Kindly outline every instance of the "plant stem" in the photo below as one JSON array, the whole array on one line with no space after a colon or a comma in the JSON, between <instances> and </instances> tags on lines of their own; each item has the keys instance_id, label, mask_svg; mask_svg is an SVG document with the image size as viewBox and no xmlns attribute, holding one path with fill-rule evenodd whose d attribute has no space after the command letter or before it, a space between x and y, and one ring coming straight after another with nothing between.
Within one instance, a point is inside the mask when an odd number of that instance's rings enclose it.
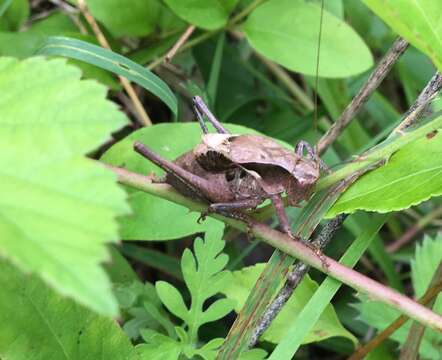
<instances>
[{"instance_id":1,"label":"plant stem","mask_svg":"<svg viewBox=\"0 0 442 360\"><path fill-rule=\"evenodd\" d=\"M409 328L408 335L402 348L401 348L399 360L413 360L418 359L419 350L426 328L417 322L413 322ZM430 283L430 288L436 284L442 281L442 261L436 270ZM432 308L437 298L435 297L429 301L427 305L428 308Z\"/></svg>"},{"instance_id":2,"label":"plant stem","mask_svg":"<svg viewBox=\"0 0 442 360\"><path fill-rule=\"evenodd\" d=\"M386 247L387 252L391 253L395 252L412 240L415 235L435 219L442 216L442 206L439 206L420 219L412 226L397 240Z\"/></svg>"},{"instance_id":3,"label":"plant stem","mask_svg":"<svg viewBox=\"0 0 442 360\"><path fill-rule=\"evenodd\" d=\"M213 214L213 216L231 226L250 233L272 246L290 255L328 275L350 286L356 290L369 295L373 300L377 300L394 307L399 311L435 330L442 332L442 317L403 295L355 271L340 264L336 261L324 255L321 255L300 241L295 241L287 235L271 228L267 225L256 221L250 218L247 223ZM177 192L170 186L166 184L153 184L149 177L134 173L118 167L106 166L117 175L120 183L185 206L192 210L201 212L207 210L207 205L202 204L185 197Z\"/></svg>"},{"instance_id":4,"label":"plant stem","mask_svg":"<svg viewBox=\"0 0 442 360\"><path fill-rule=\"evenodd\" d=\"M282 67L269 60L254 50L254 56L258 58L270 71L273 75L281 81L281 82L293 96L296 99L308 110L314 110L314 103L305 93L300 87L290 76Z\"/></svg>"},{"instance_id":5,"label":"plant stem","mask_svg":"<svg viewBox=\"0 0 442 360\"><path fill-rule=\"evenodd\" d=\"M142 104L130 82L126 78L118 75L120 82L126 91L134 105L136 112L135 114L137 118L141 125L148 126L152 125L152 122L145 110ZM97 39L101 46L107 49L111 50L110 44L108 42L88 8L85 0L78 0L78 6L81 12L91 27Z\"/></svg>"},{"instance_id":6,"label":"plant stem","mask_svg":"<svg viewBox=\"0 0 442 360\"><path fill-rule=\"evenodd\" d=\"M404 121L402 121L398 127L394 129L391 135L402 132L417 122L421 116L427 108L429 101L439 92L442 87L442 75L438 72L436 72L419 95L414 104L409 109L404 117Z\"/></svg>"},{"instance_id":7,"label":"plant stem","mask_svg":"<svg viewBox=\"0 0 442 360\"><path fill-rule=\"evenodd\" d=\"M183 45L191 35L195 29L195 25L190 25L192 26L188 26L188 27L178 40L168 52L165 56L165 60L166 62L170 62L175 55L179 48L183 46Z\"/></svg>"},{"instance_id":8,"label":"plant stem","mask_svg":"<svg viewBox=\"0 0 442 360\"><path fill-rule=\"evenodd\" d=\"M272 322L282 309L304 277L309 272L310 267L304 263L298 262L294 267L292 271L287 275L287 279L284 285L278 292L271 304L267 308L259 323L255 328L250 340L249 347L250 348L254 347L261 335L265 332ZM312 243L312 245L320 250L324 249L340 227L347 216L348 215L339 215L328 222L321 230L321 231L317 237Z\"/></svg>"},{"instance_id":9,"label":"plant stem","mask_svg":"<svg viewBox=\"0 0 442 360\"><path fill-rule=\"evenodd\" d=\"M393 141L386 141L375 147L355 161L338 170L332 174L318 181L315 190L316 191L323 189L345 178L356 171L361 169L375 162L383 159L386 160L391 155L403 146L424 136L429 133L442 127L442 116L438 116L437 118L415 130L398 137Z\"/></svg>"},{"instance_id":10,"label":"plant stem","mask_svg":"<svg viewBox=\"0 0 442 360\"><path fill-rule=\"evenodd\" d=\"M347 360L361 360L370 352L376 348L385 340L389 337L406 322L409 318L405 315L401 315L391 324L366 344L355 351ZM435 299L442 290L442 278L435 275L432 280L432 284L427 290L423 297L420 298L418 302L423 305L429 304L433 299ZM440 265L439 268L436 274L438 274L440 270Z\"/></svg>"},{"instance_id":11,"label":"plant stem","mask_svg":"<svg viewBox=\"0 0 442 360\"><path fill-rule=\"evenodd\" d=\"M191 40L187 41L184 45L177 49L176 54L180 53L191 48L196 45L210 38L218 33L234 26L244 18L255 9L258 5L265 0L255 0L255 1L231 19L225 28L215 30L206 32L203 33ZM163 63L168 55L166 54L151 62L147 67L150 70L152 70Z\"/></svg>"},{"instance_id":12,"label":"plant stem","mask_svg":"<svg viewBox=\"0 0 442 360\"><path fill-rule=\"evenodd\" d=\"M317 145L318 154L321 154L334 142L346 127L356 115L362 106L376 89L391 69L394 64L407 48L408 44L404 39L398 38L387 53L374 70L364 85L346 108L342 114L327 132L322 136Z\"/></svg>"}]
</instances>

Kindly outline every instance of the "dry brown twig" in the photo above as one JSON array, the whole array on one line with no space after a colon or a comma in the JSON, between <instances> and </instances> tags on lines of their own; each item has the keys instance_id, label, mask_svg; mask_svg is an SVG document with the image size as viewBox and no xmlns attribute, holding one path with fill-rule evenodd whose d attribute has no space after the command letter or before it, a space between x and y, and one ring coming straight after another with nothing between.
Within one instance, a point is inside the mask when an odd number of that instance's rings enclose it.
<instances>
[{"instance_id":1,"label":"dry brown twig","mask_svg":"<svg viewBox=\"0 0 442 360\"><path fill-rule=\"evenodd\" d=\"M143 106L134 89L130 83L125 77L119 76L120 82L129 96L134 105L136 111L134 114L137 118L141 125L148 126L152 125L152 121L146 112ZM101 46L107 49L111 50L110 44L108 42L95 19L91 13L86 3L86 0L78 0L78 7L81 12L91 27L97 39Z\"/></svg>"},{"instance_id":2,"label":"dry brown twig","mask_svg":"<svg viewBox=\"0 0 442 360\"><path fill-rule=\"evenodd\" d=\"M321 154L333 143L347 126L356 115L362 106L368 100L371 95L378 87L382 81L391 69L394 64L407 48L408 44L404 39L398 38L387 53L375 68L366 82L341 115L323 136L322 136L317 145L318 154Z\"/></svg>"},{"instance_id":3,"label":"dry brown twig","mask_svg":"<svg viewBox=\"0 0 442 360\"><path fill-rule=\"evenodd\" d=\"M166 55L164 59L165 62L170 62L177 52L181 47L187 40L191 35L195 29L195 25L190 25L184 32L181 36L169 51Z\"/></svg>"}]
</instances>

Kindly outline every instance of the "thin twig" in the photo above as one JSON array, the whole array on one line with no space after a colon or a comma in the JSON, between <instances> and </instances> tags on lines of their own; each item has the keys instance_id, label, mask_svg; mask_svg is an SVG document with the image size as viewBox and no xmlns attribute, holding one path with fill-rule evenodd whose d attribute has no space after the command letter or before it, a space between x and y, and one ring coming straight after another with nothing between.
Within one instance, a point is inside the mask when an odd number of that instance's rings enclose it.
<instances>
[{"instance_id":1,"label":"thin twig","mask_svg":"<svg viewBox=\"0 0 442 360\"><path fill-rule=\"evenodd\" d=\"M392 134L398 133L402 133L408 128L417 122L420 118L425 112L432 98L441 90L442 86L442 75L438 72L436 72L419 95L414 104L410 108L407 112L404 117L404 121L402 121L400 125L393 130Z\"/></svg>"},{"instance_id":2,"label":"thin twig","mask_svg":"<svg viewBox=\"0 0 442 360\"><path fill-rule=\"evenodd\" d=\"M363 346L357 349L347 360L359 360L363 359L366 355L379 346L382 342L388 338L408 320L409 320L409 317L405 315L402 315L381 332L377 335L369 342ZM440 270L440 265L432 280L432 283L429 287L425 293L418 301L419 304L426 305L430 303L434 299L435 299L442 290L442 278L436 275Z\"/></svg>"},{"instance_id":3,"label":"thin twig","mask_svg":"<svg viewBox=\"0 0 442 360\"><path fill-rule=\"evenodd\" d=\"M216 30L209 31L202 34L187 42L176 51L176 54L183 52L204 41L227 29L230 29L236 25L253 11L256 7L260 5L264 0L256 0L248 6L242 11L232 18L226 26L225 28L221 28ZM147 67L150 70L152 70L163 63L164 63L167 54L158 58L150 63Z\"/></svg>"},{"instance_id":4,"label":"thin twig","mask_svg":"<svg viewBox=\"0 0 442 360\"><path fill-rule=\"evenodd\" d=\"M257 222L250 217L246 223L238 220L227 218L217 214L210 214L214 217L230 225L243 231L247 231L256 237L261 239L272 247L276 248L289 255L350 286L359 292L367 294L374 300L380 301L395 308L399 311L435 330L442 332L442 317L398 292L379 283L355 271L324 255L319 254L309 246L300 241L295 241L286 234L276 230L263 223ZM180 194L167 184L154 184L149 177L134 173L122 168L106 166L116 174L120 183L154 195L187 207L192 210L202 212L207 212L207 205L196 202Z\"/></svg>"},{"instance_id":5,"label":"thin twig","mask_svg":"<svg viewBox=\"0 0 442 360\"><path fill-rule=\"evenodd\" d=\"M415 360L418 358L419 348L426 328L417 322L413 322L410 327L408 335L400 352L399 360ZM442 281L442 262L440 262L438 267L435 272L431 281L429 287L431 287L438 283ZM435 302L436 298L434 297L427 305L428 308L432 308Z\"/></svg>"},{"instance_id":6,"label":"thin twig","mask_svg":"<svg viewBox=\"0 0 442 360\"><path fill-rule=\"evenodd\" d=\"M276 78L280 80L281 82L299 103L300 103L308 110L314 110L314 102L305 93L302 89L291 77L282 67L269 60L265 57L254 51L254 56L262 62Z\"/></svg>"},{"instance_id":7,"label":"thin twig","mask_svg":"<svg viewBox=\"0 0 442 360\"><path fill-rule=\"evenodd\" d=\"M195 25L190 25L181 36L169 51L166 55L164 61L166 62L170 62L175 55L178 50L187 40L191 35L195 29Z\"/></svg>"},{"instance_id":8,"label":"thin twig","mask_svg":"<svg viewBox=\"0 0 442 360\"><path fill-rule=\"evenodd\" d=\"M442 206L435 209L424 216L420 219L412 226L397 240L392 243L386 247L387 252L391 253L395 252L412 240L415 235L420 231L427 225L442 215Z\"/></svg>"},{"instance_id":9,"label":"thin twig","mask_svg":"<svg viewBox=\"0 0 442 360\"><path fill-rule=\"evenodd\" d=\"M137 120L144 126L148 126L152 125L152 122L145 110L134 89L130 83L125 77L119 76L119 80L129 96L138 114ZM110 45L99 27L93 16L87 7L86 0L78 0L78 7L81 12L91 27L97 39L101 46L107 49L111 49Z\"/></svg>"},{"instance_id":10,"label":"thin twig","mask_svg":"<svg viewBox=\"0 0 442 360\"><path fill-rule=\"evenodd\" d=\"M249 347L250 348L254 347L258 340L281 310L309 270L309 266L301 262L298 262L287 276L287 280L265 312L254 330L250 340ZM321 230L321 231L317 237L312 243L312 245L319 250L323 250L340 227L347 216L348 215L339 215L328 222Z\"/></svg>"},{"instance_id":11,"label":"thin twig","mask_svg":"<svg viewBox=\"0 0 442 360\"><path fill-rule=\"evenodd\" d=\"M346 108L342 114L327 132L322 137L319 141L317 147L319 153L322 154L338 137L355 116L362 106L376 89L391 69L394 64L407 48L408 44L404 39L398 38L387 53L379 63L370 76L364 85Z\"/></svg>"}]
</instances>

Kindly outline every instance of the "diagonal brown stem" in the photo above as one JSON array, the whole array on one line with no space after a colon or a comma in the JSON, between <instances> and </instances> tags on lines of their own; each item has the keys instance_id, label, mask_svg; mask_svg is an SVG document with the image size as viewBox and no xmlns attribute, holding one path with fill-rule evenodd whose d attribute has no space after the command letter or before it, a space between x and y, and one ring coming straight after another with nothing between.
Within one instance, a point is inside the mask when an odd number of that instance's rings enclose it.
<instances>
[{"instance_id":1,"label":"diagonal brown stem","mask_svg":"<svg viewBox=\"0 0 442 360\"><path fill-rule=\"evenodd\" d=\"M403 38L398 38L384 57L373 71L363 87L359 91L338 119L322 137L317 144L318 153L322 154L338 137L356 115L362 106L368 100L371 95L377 88L391 69L396 61L408 47L408 43Z\"/></svg>"},{"instance_id":2,"label":"diagonal brown stem","mask_svg":"<svg viewBox=\"0 0 442 360\"><path fill-rule=\"evenodd\" d=\"M315 251L300 241L295 241L287 235L271 228L267 225L250 219L247 224L242 221L226 218L216 214L212 216L231 226L244 231L248 231L268 244L336 279L350 286L356 290L369 295L372 299L377 300L394 307L399 311L435 330L442 332L442 317L407 297L351 269L324 255L320 255ZM120 183L157 196L182 205L199 212L207 210L207 206L189 199L178 193L171 186L164 184L153 184L149 177L127 171L127 170L111 166L106 166L117 175Z\"/></svg>"}]
</instances>

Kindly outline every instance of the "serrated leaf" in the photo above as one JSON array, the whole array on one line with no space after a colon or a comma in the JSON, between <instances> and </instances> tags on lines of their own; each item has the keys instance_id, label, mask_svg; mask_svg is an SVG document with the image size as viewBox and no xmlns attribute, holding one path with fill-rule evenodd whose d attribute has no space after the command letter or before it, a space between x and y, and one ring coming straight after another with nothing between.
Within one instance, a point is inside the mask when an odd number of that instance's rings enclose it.
<instances>
[{"instance_id":1,"label":"serrated leaf","mask_svg":"<svg viewBox=\"0 0 442 360\"><path fill-rule=\"evenodd\" d=\"M104 25L115 37L128 36L144 36L148 35L154 30L157 23L161 5L158 0L125 0L123 4L120 0L87 0L87 4L92 15ZM69 0L73 3L78 3L78 0Z\"/></svg>"},{"instance_id":2,"label":"serrated leaf","mask_svg":"<svg viewBox=\"0 0 442 360\"><path fill-rule=\"evenodd\" d=\"M109 280L99 264L109 258L105 242L114 242L118 239L116 217L129 211L125 199L125 195L117 185L115 175L84 156L109 138L109 134L124 125L127 120L112 103L106 100L106 88L95 82L80 80L81 73L76 67L66 65L64 60L47 61L42 58L32 58L20 62L14 59L2 58L0 62L0 164L0 185L2 189L0 200L0 255L9 258L23 270L37 273L60 292L71 297L101 313L112 315L117 314L117 304L112 294Z\"/></svg>"},{"instance_id":3,"label":"serrated leaf","mask_svg":"<svg viewBox=\"0 0 442 360\"><path fill-rule=\"evenodd\" d=\"M405 146L392 155L387 164L363 176L350 187L338 200L326 216L330 218L340 213L352 213L358 209L384 213L408 208L431 198L442 194L442 136L440 131L435 135L424 137Z\"/></svg>"},{"instance_id":4,"label":"serrated leaf","mask_svg":"<svg viewBox=\"0 0 442 360\"><path fill-rule=\"evenodd\" d=\"M184 280L190 293L191 301L189 308L184 304L182 296L175 287L165 282L160 281L156 283L157 293L164 305L175 315L183 320L188 330L184 337L180 337L187 347L194 348L198 338L198 331L201 325L213 321L217 320L223 317L232 310L233 304L230 300L224 299L219 299L213 303L207 309L203 310L203 306L207 299L220 292L230 278L230 272L226 271L222 271L226 263L224 259L220 262L216 262L219 257L225 257L225 254L220 254L224 247L225 242L222 240L223 230L223 226L219 225L206 231L204 240L198 238L195 240L194 249L195 254L193 254L187 248L183 255L181 264Z\"/></svg>"},{"instance_id":5,"label":"serrated leaf","mask_svg":"<svg viewBox=\"0 0 442 360\"><path fill-rule=\"evenodd\" d=\"M442 260L442 237L440 233L435 239L425 237L421 245L417 246L414 260L412 262L412 280L417 298L421 296L425 293L436 270ZM388 326L401 315L397 310L391 307L381 305L381 303L369 300L366 296L360 296L361 303L355 304L361 314L363 321L381 331ZM442 352L442 335L434 330L426 329L421 341L419 352L422 357L430 359L439 360ZM391 338L397 341L401 344L405 343L412 322L408 321L391 335ZM433 306L433 310L438 313L442 313L442 296L439 294Z\"/></svg>"},{"instance_id":6,"label":"serrated leaf","mask_svg":"<svg viewBox=\"0 0 442 360\"><path fill-rule=\"evenodd\" d=\"M274 320L271 325L262 336L261 339L275 343L279 343L298 314L308 302L319 286L307 275L296 289L288 302ZM221 291L226 297L235 301L235 311L237 312L241 310L253 286L264 268L265 264L258 264L253 266L247 267L233 273L233 279ZM331 304L329 304L310 333L304 339L303 344L320 341L335 336L340 336L345 337L353 341L354 337L341 324Z\"/></svg>"},{"instance_id":7,"label":"serrated leaf","mask_svg":"<svg viewBox=\"0 0 442 360\"><path fill-rule=\"evenodd\" d=\"M413 286L417 298L422 297L430 284L436 270L442 260L442 233L440 233L433 239L428 236L425 236L422 243L416 247L415 257L411 263L411 271Z\"/></svg>"},{"instance_id":8,"label":"serrated leaf","mask_svg":"<svg viewBox=\"0 0 442 360\"><path fill-rule=\"evenodd\" d=\"M107 49L91 44L87 42L67 37L49 37L43 46L39 49L38 54L62 56L79 60L99 67L107 70L124 77L138 84L158 97L167 105L174 114L177 114L177 101L175 96L167 85L158 77L149 70L125 57Z\"/></svg>"},{"instance_id":9,"label":"serrated leaf","mask_svg":"<svg viewBox=\"0 0 442 360\"><path fill-rule=\"evenodd\" d=\"M155 285L157 292L158 296L167 309L173 314L178 317L186 321L187 319L188 310L185 304L182 296L180 292L172 285L164 281L157 281Z\"/></svg>"},{"instance_id":10,"label":"serrated leaf","mask_svg":"<svg viewBox=\"0 0 442 360\"><path fill-rule=\"evenodd\" d=\"M230 13L235 7L239 0L188 0L184 1L180 0L165 0L165 2L171 9L174 13L184 20L192 24L205 29L211 30L219 28L226 24Z\"/></svg>"},{"instance_id":11,"label":"serrated leaf","mask_svg":"<svg viewBox=\"0 0 442 360\"><path fill-rule=\"evenodd\" d=\"M50 289L38 277L24 275L14 267L3 260L0 264L0 286L2 290L0 300L0 358L11 360L38 360L59 359L82 360L108 359L135 360L135 355L133 346L114 320L96 314L71 300L63 298Z\"/></svg>"},{"instance_id":12,"label":"serrated leaf","mask_svg":"<svg viewBox=\"0 0 442 360\"><path fill-rule=\"evenodd\" d=\"M129 195L129 202L133 210L132 215L120 218L122 238L126 240L170 240L205 231L220 224L219 221L209 218L200 224L196 223L199 217L199 213L192 213L186 208L134 189L127 188ZM157 153L167 159L172 160L195 147L201 140L201 131L200 126L196 123L165 123L139 129L111 147L100 159L104 162L116 166L123 167L131 171L143 174L150 174L154 172L158 177L165 173L156 166L138 154L133 149L133 142L138 141L147 145ZM251 129L236 125L227 125L228 129L234 133L258 133ZM170 219L174 219L174 226L170 226Z\"/></svg>"},{"instance_id":13,"label":"serrated leaf","mask_svg":"<svg viewBox=\"0 0 442 360\"><path fill-rule=\"evenodd\" d=\"M364 0L365 4L391 27L396 32L431 58L440 71L442 71L442 27L441 23L442 11L441 0Z\"/></svg>"},{"instance_id":14,"label":"serrated leaf","mask_svg":"<svg viewBox=\"0 0 442 360\"><path fill-rule=\"evenodd\" d=\"M317 70L316 66L317 61L319 22L321 18L321 10L319 6L299 0L270 0L258 7L248 18L243 27L246 36L251 45L261 54L291 70L309 75L316 75ZM358 34L346 23L324 10L323 17L320 56L319 76L336 78L352 76L367 70L374 64L370 51Z\"/></svg>"}]
</instances>

